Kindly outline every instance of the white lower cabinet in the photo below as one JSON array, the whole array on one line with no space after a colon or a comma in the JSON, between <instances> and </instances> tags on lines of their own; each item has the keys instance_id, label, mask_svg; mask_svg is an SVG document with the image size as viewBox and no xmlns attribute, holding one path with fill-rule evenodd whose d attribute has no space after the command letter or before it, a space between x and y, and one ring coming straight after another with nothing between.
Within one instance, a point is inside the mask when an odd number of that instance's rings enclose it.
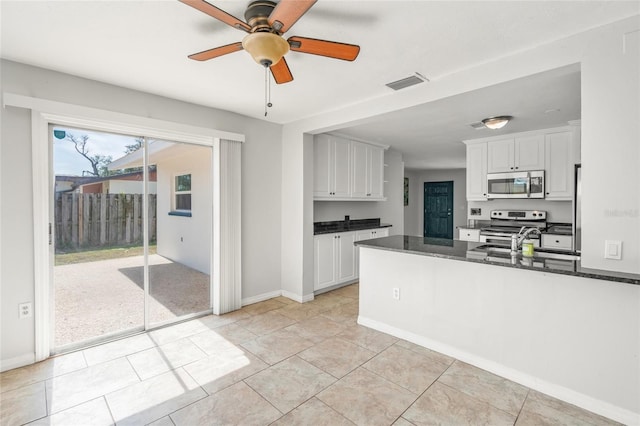
<instances>
[{"instance_id":1,"label":"white lower cabinet","mask_svg":"<svg viewBox=\"0 0 640 426\"><path fill-rule=\"evenodd\" d=\"M367 239L378 238L389 236L389 228L380 228L359 231L328 234L323 234L314 236L314 290L320 290L335 285L352 281L358 278L358 250L353 242Z\"/></svg>"},{"instance_id":2,"label":"white lower cabinet","mask_svg":"<svg viewBox=\"0 0 640 426\"><path fill-rule=\"evenodd\" d=\"M314 290L318 290L344 282L350 281L357 278L357 271L356 250L354 245L355 239L355 232L344 232L343 233L316 235L314 238Z\"/></svg>"},{"instance_id":3,"label":"white lower cabinet","mask_svg":"<svg viewBox=\"0 0 640 426\"><path fill-rule=\"evenodd\" d=\"M364 230L360 231L356 231L355 240L358 241L376 238L386 237L389 236L389 228L380 228L378 229Z\"/></svg>"}]
</instances>

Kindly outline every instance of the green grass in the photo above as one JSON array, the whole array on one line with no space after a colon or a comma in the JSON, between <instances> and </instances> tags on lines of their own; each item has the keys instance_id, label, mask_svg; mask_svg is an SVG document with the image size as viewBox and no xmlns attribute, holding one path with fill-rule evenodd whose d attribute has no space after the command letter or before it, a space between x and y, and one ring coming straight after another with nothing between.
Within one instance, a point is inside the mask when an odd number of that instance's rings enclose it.
<instances>
[{"instance_id":1,"label":"green grass","mask_svg":"<svg viewBox=\"0 0 640 426\"><path fill-rule=\"evenodd\" d=\"M55 255L55 264L56 266L80 263L135 256L139 256L143 255L143 246L121 246L119 247L111 247L107 248L86 250L67 253L60 253ZM149 254L156 254L156 245L149 245Z\"/></svg>"}]
</instances>

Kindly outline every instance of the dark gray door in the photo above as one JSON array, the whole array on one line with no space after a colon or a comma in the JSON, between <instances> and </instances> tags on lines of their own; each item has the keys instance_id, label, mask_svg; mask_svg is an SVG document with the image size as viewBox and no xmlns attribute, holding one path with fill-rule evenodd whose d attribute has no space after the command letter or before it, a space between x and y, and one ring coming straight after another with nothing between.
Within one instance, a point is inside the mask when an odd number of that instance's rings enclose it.
<instances>
[{"instance_id":1,"label":"dark gray door","mask_svg":"<svg viewBox=\"0 0 640 426\"><path fill-rule=\"evenodd\" d=\"M424 182L424 237L453 239L453 181L446 181L444 182Z\"/></svg>"}]
</instances>

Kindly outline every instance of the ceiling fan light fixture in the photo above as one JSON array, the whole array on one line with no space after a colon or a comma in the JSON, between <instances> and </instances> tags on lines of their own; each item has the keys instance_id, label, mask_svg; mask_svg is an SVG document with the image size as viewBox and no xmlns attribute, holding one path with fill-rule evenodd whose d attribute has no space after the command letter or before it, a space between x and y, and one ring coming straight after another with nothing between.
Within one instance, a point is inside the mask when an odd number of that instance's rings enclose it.
<instances>
[{"instance_id":1,"label":"ceiling fan light fixture","mask_svg":"<svg viewBox=\"0 0 640 426\"><path fill-rule=\"evenodd\" d=\"M485 127L490 129L495 130L503 128L513 117L511 116L497 116L495 117L486 118L481 121Z\"/></svg>"},{"instance_id":2,"label":"ceiling fan light fixture","mask_svg":"<svg viewBox=\"0 0 640 426\"><path fill-rule=\"evenodd\" d=\"M256 62L266 67L277 64L280 60L289 50L289 44L279 35L269 32L255 32L248 35L243 39L242 44L243 48L251 55Z\"/></svg>"}]
</instances>

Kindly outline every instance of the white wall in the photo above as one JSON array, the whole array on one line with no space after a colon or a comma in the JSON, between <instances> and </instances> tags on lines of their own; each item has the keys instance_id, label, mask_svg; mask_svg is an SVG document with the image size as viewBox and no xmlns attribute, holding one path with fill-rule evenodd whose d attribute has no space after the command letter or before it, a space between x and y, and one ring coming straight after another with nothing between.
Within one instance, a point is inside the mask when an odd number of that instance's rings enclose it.
<instances>
[{"instance_id":1,"label":"white wall","mask_svg":"<svg viewBox=\"0 0 640 426\"><path fill-rule=\"evenodd\" d=\"M384 158L384 196L388 199L384 201L314 201L313 222L344 220L344 215L349 215L351 220L357 219L380 218L382 223L387 223L393 225L390 234L403 234L404 223L403 210L403 172L404 168L401 153L391 149L385 151Z\"/></svg>"},{"instance_id":2,"label":"white wall","mask_svg":"<svg viewBox=\"0 0 640 426\"><path fill-rule=\"evenodd\" d=\"M33 213L32 194L31 158L30 130L31 122L30 111L11 108L4 108L1 113L2 124L1 128L0 181L0 201L2 208L0 219L1 236L0 241L2 257L0 259L0 359L4 363L7 359L18 358L34 353L34 341L35 335L34 322L30 320L18 320L18 304L34 300L34 285L33 234L32 221Z\"/></svg>"},{"instance_id":3,"label":"white wall","mask_svg":"<svg viewBox=\"0 0 640 426\"><path fill-rule=\"evenodd\" d=\"M424 182L453 181L454 200L453 213L454 239L458 237L457 227L465 226L467 222L466 179L466 169L445 169L443 170L411 170L405 172L405 177L409 177L409 206L404 207L405 227L405 234L419 236L423 236L424 222Z\"/></svg>"},{"instance_id":4,"label":"white wall","mask_svg":"<svg viewBox=\"0 0 640 426\"><path fill-rule=\"evenodd\" d=\"M208 147L194 146L182 155L157 162L157 182L160 188L157 198L157 254L207 274L211 272L212 218L212 212L211 208L213 192L211 179L212 149ZM172 210L173 183L176 174L191 173L191 194L192 202L191 217L176 216L167 214Z\"/></svg>"},{"instance_id":5,"label":"white wall","mask_svg":"<svg viewBox=\"0 0 640 426\"><path fill-rule=\"evenodd\" d=\"M56 72L3 60L1 80L2 91L134 115L245 134L246 140L242 149L242 297L246 298L280 290L281 192L281 148L282 126L269 123L228 112L204 107ZM34 353L34 323L32 319L18 320L17 306L34 298L31 144L31 126L30 111L7 106L1 110L2 138L0 146L0 168L2 176L0 197L3 208L0 226L2 248L0 293L2 297L0 304L0 359L4 362Z\"/></svg>"},{"instance_id":6,"label":"white wall","mask_svg":"<svg viewBox=\"0 0 640 426\"><path fill-rule=\"evenodd\" d=\"M599 34L593 34L582 61L582 210L582 262L585 267L640 273L640 16L625 21L620 25L608 27ZM605 240L617 240L622 242L622 260L612 260L604 259Z\"/></svg>"}]
</instances>

